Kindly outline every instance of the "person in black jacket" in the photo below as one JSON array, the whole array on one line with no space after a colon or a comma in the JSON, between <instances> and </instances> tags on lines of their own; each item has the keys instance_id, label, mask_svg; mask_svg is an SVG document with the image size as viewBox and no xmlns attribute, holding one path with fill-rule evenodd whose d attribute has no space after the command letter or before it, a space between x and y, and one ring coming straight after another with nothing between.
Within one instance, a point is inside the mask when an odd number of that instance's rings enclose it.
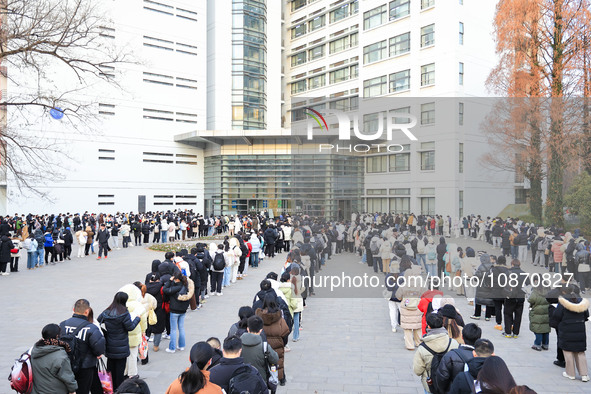
<instances>
[{"instance_id":1,"label":"person in black jacket","mask_svg":"<svg viewBox=\"0 0 591 394\"><path fill-rule=\"evenodd\" d=\"M436 380L438 388L443 392L448 392L450 387L456 376L463 372L465 364L474 358L474 354L473 354L475 342L481 337L482 331L475 323L469 323L462 329L462 337L464 341L457 349L453 349L446 353L441 360L438 368L436 372Z\"/></svg>"},{"instance_id":2,"label":"person in black jacket","mask_svg":"<svg viewBox=\"0 0 591 394\"><path fill-rule=\"evenodd\" d=\"M580 298L574 291L574 287L568 287L568 295L559 297L558 301L559 303L553 313L553 319L558 322L558 331L560 334L558 340L559 347L563 350L566 366L563 376L571 380L575 380L575 364L583 382L588 382L589 378L585 353L586 349L586 330L585 323L589 318L589 300Z\"/></svg>"},{"instance_id":3,"label":"person in black jacket","mask_svg":"<svg viewBox=\"0 0 591 394\"><path fill-rule=\"evenodd\" d=\"M246 367L245 370L257 375L259 382L258 387L248 391L252 394L268 393L267 385L265 381L261 376L257 369L251 365L245 364L243 358L240 357L242 350L242 342L240 338L233 336L225 339L223 345L223 357L218 365L210 369L210 381L221 387L225 392L229 392L229 384L232 377L237 370L242 367Z\"/></svg>"},{"instance_id":4,"label":"person in black jacket","mask_svg":"<svg viewBox=\"0 0 591 394\"><path fill-rule=\"evenodd\" d=\"M62 237L62 238L64 242L64 258L70 260L72 260L70 256L72 251L73 237L69 227L67 227L64 231Z\"/></svg>"},{"instance_id":5,"label":"person in black jacket","mask_svg":"<svg viewBox=\"0 0 591 394\"><path fill-rule=\"evenodd\" d=\"M268 257L275 257L275 243L278 237L278 235L273 225L272 224L264 231L263 235L265 246L265 255Z\"/></svg>"},{"instance_id":6,"label":"person in black jacket","mask_svg":"<svg viewBox=\"0 0 591 394\"><path fill-rule=\"evenodd\" d=\"M201 282L199 287L200 291L200 302L204 303L204 299L209 298L209 295L207 295L207 287L209 275L209 271L212 263L211 255L205 251L205 245L201 243L197 243L196 248L191 249L191 254L195 255L195 263L199 276Z\"/></svg>"},{"instance_id":7,"label":"person in black jacket","mask_svg":"<svg viewBox=\"0 0 591 394\"><path fill-rule=\"evenodd\" d=\"M170 323L171 329L169 346L165 352L174 353L177 347L176 339L178 334L178 350L181 351L185 349L185 339L184 322L185 314L195 290L193 281L185 276L178 270L168 281L164 282L163 293L169 297L170 307Z\"/></svg>"},{"instance_id":8,"label":"person in black jacket","mask_svg":"<svg viewBox=\"0 0 591 394\"><path fill-rule=\"evenodd\" d=\"M443 259L443 258L447 251L447 247L446 242L444 237L440 237L440 242L437 246L436 248L437 256L437 270L438 276L440 276L441 277L444 271L445 267L445 263Z\"/></svg>"},{"instance_id":9,"label":"person in black jacket","mask_svg":"<svg viewBox=\"0 0 591 394\"><path fill-rule=\"evenodd\" d=\"M131 230L132 230L134 234L135 246L141 246L141 233L142 231L141 224L138 220L134 220L132 224Z\"/></svg>"},{"instance_id":10,"label":"person in black jacket","mask_svg":"<svg viewBox=\"0 0 591 394\"><path fill-rule=\"evenodd\" d=\"M11 261L11 250L13 246L12 240L7 235L3 235L0 239L0 274L4 276L10 275L6 270L7 264Z\"/></svg>"},{"instance_id":11,"label":"person in black jacket","mask_svg":"<svg viewBox=\"0 0 591 394\"><path fill-rule=\"evenodd\" d=\"M165 331L167 318L166 313L163 308L163 300L162 289L163 285L161 281L158 273L149 274L150 278L146 284L146 292L152 295L157 300L157 306L155 310L157 321L155 325L148 324L148 328L146 332L146 336L149 337L153 334L154 351L158 353L163 331Z\"/></svg>"},{"instance_id":12,"label":"person in black jacket","mask_svg":"<svg viewBox=\"0 0 591 394\"><path fill-rule=\"evenodd\" d=\"M504 301L505 337L508 338L517 338L520 332L521 323L526 293L522 288L530 284L524 271L520 267L521 263L518 259L514 259L511 263L512 267L509 269L508 278L510 280L516 279L518 285L510 288L510 292L507 299ZM509 289L509 284L507 286Z\"/></svg>"},{"instance_id":13,"label":"person in black jacket","mask_svg":"<svg viewBox=\"0 0 591 394\"><path fill-rule=\"evenodd\" d=\"M506 265L506 260L505 256L497 256L495 265L495 256L491 256L491 261L494 263L491 269L492 291L492 297L495 309L495 318L496 322L495 329L502 330L503 315L502 311L506 297L505 291L506 287L501 287L500 284L503 283L505 277L509 281L509 271Z\"/></svg>"},{"instance_id":14,"label":"person in black jacket","mask_svg":"<svg viewBox=\"0 0 591 394\"><path fill-rule=\"evenodd\" d=\"M97 320L100 324L104 323L106 328L105 334L106 344L107 370L112 373L113 383L113 388L116 390L123 381L126 363L127 359L130 354L128 332L133 331L140 322L140 317L144 311L144 307L140 305L134 312L134 316L133 320L127 309L126 304L128 300L128 295L122 291L115 294L113 301L109 307L104 311L100 315Z\"/></svg>"},{"instance_id":15,"label":"person in black jacket","mask_svg":"<svg viewBox=\"0 0 591 394\"><path fill-rule=\"evenodd\" d=\"M149 242L150 230L151 230L149 221L148 220L144 220L142 223L141 228L141 233L142 233L144 238L143 240L144 244L148 244Z\"/></svg>"},{"instance_id":16,"label":"person in black jacket","mask_svg":"<svg viewBox=\"0 0 591 394\"><path fill-rule=\"evenodd\" d=\"M83 298L76 301L73 309L74 313L72 317L60 323L60 335L72 334L79 327L81 327L76 336L80 360L79 365L80 369L75 373L75 377L78 384L78 393L87 393L97 384L92 380L96 377L97 365L97 358L105 353L105 339L102 333L97 326L89 322L88 316L91 310L89 302ZM93 394L97 391L93 390Z\"/></svg>"},{"instance_id":17,"label":"person in black jacket","mask_svg":"<svg viewBox=\"0 0 591 394\"><path fill-rule=\"evenodd\" d=\"M104 256L106 260L108 256L109 245L108 247L108 240L110 237L108 230L106 228L105 224L101 224L100 227L99 231L97 233L96 239L98 242L99 249L98 254L97 260L100 260L103 252L104 252Z\"/></svg>"},{"instance_id":18,"label":"person in black jacket","mask_svg":"<svg viewBox=\"0 0 591 394\"><path fill-rule=\"evenodd\" d=\"M459 394L470 394L474 392L471 388L475 385L473 381L477 379L478 374L488 357L494 356L494 346L488 339L480 339L476 341L473 352L473 358L467 362L468 368L467 373L463 372L459 373L454 379L448 392L448 393ZM469 378L472 378L472 382L470 382Z\"/></svg>"},{"instance_id":19,"label":"person in black jacket","mask_svg":"<svg viewBox=\"0 0 591 394\"><path fill-rule=\"evenodd\" d=\"M154 274L158 274L158 268L161 263L161 261L157 259L156 259L152 261L151 270L146 276L144 284L145 283L147 286Z\"/></svg>"},{"instance_id":20,"label":"person in black jacket","mask_svg":"<svg viewBox=\"0 0 591 394\"><path fill-rule=\"evenodd\" d=\"M219 339L215 337L210 337L206 342L211 346L213 350L213 354L211 364L206 368L209 370L215 366L219 364L220 360L223 358L223 354L221 348L221 344Z\"/></svg>"}]
</instances>

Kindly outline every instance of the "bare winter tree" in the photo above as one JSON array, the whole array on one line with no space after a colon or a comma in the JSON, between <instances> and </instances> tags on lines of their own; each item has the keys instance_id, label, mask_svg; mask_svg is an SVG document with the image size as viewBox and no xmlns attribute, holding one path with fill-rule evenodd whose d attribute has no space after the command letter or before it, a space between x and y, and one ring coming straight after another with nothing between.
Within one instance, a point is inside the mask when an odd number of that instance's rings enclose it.
<instances>
[{"instance_id":1,"label":"bare winter tree","mask_svg":"<svg viewBox=\"0 0 591 394\"><path fill-rule=\"evenodd\" d=\"M506 142L498 155L509 154L512 160L523 164L523 169L532 186L532 214L539 219L542 213L542 179L547 179L546 217L551 223L561 225L564 219L563 209L564 173L574 159L587 154L576 145L585 138L589 138L589 134L585 129L585 123L589 117L581 103L588 90L589 72L589 31L591 27L591 2L587 0L499 0L495 20L495 34L500 61L489 77L488 86L492 91L511 97L529 98L527 107L514 109L519 113L527 113L525 124L520 125L524 138L512 139L517 125L509 123L505 131L496 134Z\"/></svg>"},{"instance_id":2,"label":"bare winter tree","mask_svg":"<svg viewBox=\"0 0 591 394\"><path fill-rule=\"evenodd\" d=\"M61 176L59 166L47 165L49 160L57 154L68 156L62 144L38 134L25 131L36 126L40 116L48 116L51 109L58 118L61 114L64 126L80 132L94 132L92 126L96 102L85 92L103 84L118 85L112 71L117 64L131 61L130 55L114 47L105 37L111 29L100 1L86 0L0 0L0 62L1 78L7 79L11 87L7 95L5 90L0 99L0 159L7 172L21 190L26 189L40 196L46 196L36 186L49 176L55 178Z\"/></svg>"}]
</instances>

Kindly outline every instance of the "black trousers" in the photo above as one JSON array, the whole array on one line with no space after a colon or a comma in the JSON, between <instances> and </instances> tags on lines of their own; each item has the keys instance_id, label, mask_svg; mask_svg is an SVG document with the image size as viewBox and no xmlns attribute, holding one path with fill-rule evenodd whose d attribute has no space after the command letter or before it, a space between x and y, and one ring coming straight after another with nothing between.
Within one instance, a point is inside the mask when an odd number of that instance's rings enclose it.
<instances>
[{"instance_id":1,"label":"black trousers","mask_svg":"<svg viewBox=\"0 0 591 394\"><path fill-rule=\"evenodd\" d=\"M107 363L107 370L112 373L113 385L114 391L118 388L124 380L124 376L126 364L127 359L118 359L108 358Z\"/></svg>"},{"instance_id":2,"label":"black trousers","mask_svg":"<svg viewBox=\"0 0 591 394\"><path fill-rule=\"evenodd\" d=\"M503 317L502 309L504 304L505 299L494 299L495 311L495 318L497 325L502 325Z\"/></svg>"},{"instance_id":3,"label":"black trousers","mask_svg":"<svg viewBox=\"0 0 591 394\"><path fill-rule=\"evenodd\" d=\"M564 363L565 361L563 350L559 347L558 346L559 339L558 339L560 334L559 333L558 329L556 329L557 339L557 357L556 355L557 360Z\"/></svg>"},{"instance_id":4,"label":"black trousers","mask_svg":"<svg viewBox=\"0 0 591 394\"><path fill-rule=\"evenodd\" d=\"M85 246L85 255L87 256L89 255L90 247L91 249L91 244L88 244L88 242Z\"/></svg>"},{"instance_id":5,"label":"black trousers","mask_svg":"<svg viewBox=\"0 0 591 394\"><path fill-rule=\"evenodd\" d=\"M141 244L141 236L142 234L140 233L136 233L138 234L134 234L135 244L135 246L141 246L142 242Z\"/></svg>"},{"instance_id":6,"label":"black trousers","mask_svg":"<svg viewBox=\"0 0 591 394\"><path fill-rule=\"evenodd\" d=\"M10 272L18 272L18 268L19 258L21 257L11 257L10 266Z\"/></svg>"},{"instance_id":7,"label":"black trousers","mask_svg":"<svg viewBox=\"0 0 591 394\"><path fill-rule=\"evenodd\" d=\"M98 377L98 370L95 366L94 368L87 368L81 369L74 375L78 385L78 389L76 391L77 394L88 394L89 392L92 394L102 394L103 392L100 381Z\"/></svg>"},{"instance_id":8,"label":"black trousers","mask_svg":"<svg viewBox=\"0 0 591 394\"><path fill-rule=\"evenodd\" d=\"M265 254L269 257L275 257L275 244L266 244L265 247Z\"/></svg>"},{"instance_id":9,"label":"black trousers","mask_svg":"<svg viewBox=\"0 0 591 394\"><path fill-rule=\"evenodd\" d=\"M64 258L68 258L70 257L72 252L72 248L71 244L69 245L64 245Z\"/></svg>"},{"instance_id":10,"label":"black trousers","mask_svg":"<svg viewBox=\"0 0 591 394\"><path fill-rule=\"evenodd\" d=\"M55 253L55 250L53 246L49 247L45 247L45 263L47 266L48 262L49 254L51 254L51 260L49 261L53 262L57 261L57 257Z\"/></svg>"},{"instance_id":11,"label":"black trousers","mask_svg":"<svg viewBox=\"0 0 591 394\"><path fill-rule=\"evenodd\" d=\"M143 242L146 244L150 243L149 242L149 238L150 234L148 233L149 234L144 234L144 238Z\"/></svg>"},{"instance_id":12,"label":"black trousers","mask_svg":"<svg viewBox=\"0 0 591 394\"><path fill-rule=\"evenodd\" d=\"M243 274L246 262L246 256L244 255L243 254L240 258L240 264L239 262L238 272L239 274Z\"/></svg>"},{"instance_id":13,"label":"black trousers","mask_svg":"<svg viewBox=\"0 0 591 394\"><path fill-rule=\"evenodd\" d=\"M161 237L160 232L154 232L153 239L152 243L159 243L159 241ZM147 243L147 242L148 241L144 242Z\"/></svg>"},{"instance_id":14,"label":"black trousers","mask_svg":"<svg viewBox=\"0 0 591 394\"><path fill-rule=\"evenodd\" d=\"M524 305L524 299L520 298L518 299L509 299L505 300L504 305L505 333L508 334L519 335Z\"/></svg>"},{"instance_id":15,"label":"black trousers","mask_svg":"<svg viewBox=\"0 0 591 394\"><path fill-rule=\"evenodd\" d=\"M496 308L487 306L485 312L485 318L490 318L494 312L495 309ZM474 316L479 317L481 316L482 307L483 306L479 304L475 304L475 309Z\"/></svg>"},{"instance_id":16,"label":"black trousers","mask_svg":"<svg viewBox=\"0 0 591 394\"><path fill-rule=\"evenodd\" d=\"M211 285L211 292L213 293L222 291L222 283L224 272L212 272Z\"/></svg>"}]
</instances>

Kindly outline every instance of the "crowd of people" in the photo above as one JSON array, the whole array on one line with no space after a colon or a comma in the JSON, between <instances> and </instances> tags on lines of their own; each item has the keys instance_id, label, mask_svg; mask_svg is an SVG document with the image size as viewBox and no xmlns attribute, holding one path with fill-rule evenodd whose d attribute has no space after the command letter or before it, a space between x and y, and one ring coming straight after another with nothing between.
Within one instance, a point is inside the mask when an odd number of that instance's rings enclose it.
<instances>
[{"instance_id":1,"label":"crowd of people","mask_svg":"<svg viewBox=\"0 0 591 394\"><path fill-rule=\"evenodd\" d=\"M144 281L126 285L114 296L113 303L94 320L88 300L77 300L72 319L61 323L58 335L54 326L43 328L43 346L59 346L60 336L73 334L86 343L84 360L88 361L72 371L76 381L59 392L68 392L76 383L78 392L99 393L97 357L105 354L115 389L131 382L143 390L147 385L138 378L138 358L145 362L146 341L153 342L152 351L159 352L162 339L169 339L165 352L174 353L185 349L184 317L187 310L199 309L212 295L221 296L224 288L247 276L248 267L257 268L262 258L286 251L285 263L280 273L269 272L251 304L240 308L237 323L232 326L224 340L214 338L194 344L190 351L191 366L167 389L169 393L206 393L248 388L254 392L266 392L286 383L284 353L290 350L288 341L298 342L307 298L315 295L313 278L333 256L343 253L359 254L361 263L384 276L390 295L388 302L392 332L403 329L405 347L415 352L413 370L420 377L426 393L534 393L529 387L517 385L504 361L494 354L493 341L481 338L482 330L476 323L466 323L455 305L459 294L475 309L471 319L480 320L483 308L487 322L494 316L497 328L505 338L518 338L523 314L527 299L534 352L548 350L551 327L557 333L557 366L564 368L563 377L575 379L577 369L583 383L589 380L586 362L586 330L589 302L580 296L588 289L589 243L577 230L573 234L554 227L545 228L513 219L470 217L457 219L399 214L353 214L350 221L331 221L306 217L269 218L264 214L213 218L213 225L195 230L179 224L199 222L201 216L186 212L168 212L151 215L65 215L22 218L4 218L0 227L2 238L22 238L30 228L60 238L70 230L90 232L98 240L99 258L109 250L109 238L129 234L123 229L149 223L153 233L176 233L178 229L161 225L178 222L179 239L206 237L216 232L221 238L208 244L200 239L192 249L166 253L163 261L155 260ZM468 247L465 251L451 240L460 237L472 237L489 243L491 249L500 248L497 256ZM531 253L531 265L547 268L559 280L535 281L521 269ZM433 277L463 278L447 286L434 285ZM501 286L497 279L502 276L519 278L516 283ZM477 278L483 285L469 286L471 277ZM3 249L0 243L0 264Z\"/></svg>"}]
</instances>

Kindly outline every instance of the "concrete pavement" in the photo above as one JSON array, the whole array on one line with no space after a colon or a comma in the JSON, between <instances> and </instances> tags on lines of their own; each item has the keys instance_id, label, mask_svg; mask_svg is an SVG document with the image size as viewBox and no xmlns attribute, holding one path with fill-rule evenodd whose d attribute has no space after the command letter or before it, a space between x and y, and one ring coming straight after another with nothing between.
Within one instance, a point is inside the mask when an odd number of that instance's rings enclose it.
<instances>
[{"instance_id":1,"label":"concrete pavement","mask_svg":"<svg viewBox=\"0 0 591 394\"><path fill-rule=\"evenodd\" d=\"M380 292L361 297L353 293L338 293L339 299L325 290L316 289L317 296L308 299L308 305L303 314L301 341L290 344L292 351L286 354L285 369L288 382L278 393L337 393L348 392L423 393L420 381L412 372L413 353L404 349L403 332L391 333L387 303ZM124 284L144 280L153 259L163 259L163 253L150 251L140 246L114 251L107 260L98 261L92 256L30 271L21 262L21 272L0 278L0 308L3 312L0 327L5 344L0 350L0 371L7 376L14 359L40 338L41 328L48 323L58 323L71 315L71 309L76 298L88 298L97 316L109 304L115 292ZM149 365L139 366L140 376L146 379L153 393L164 393L167 387L188 365L188 349L196 342L215 336L223 340L230 326L236 321L239 306L251 304L260 282L269 271L279 272L285 258L284 254L270 260L265 260L257 270L250 269L248 278L224 290L224 296L211 298L201 310L187 313L185 325L187 336L187 350L174 354L163 352L168 341L163 340L161 352L151 352ZM518 384L527 384L539 393L578 393L591 391L591 383L569 381L561 376L563 370L553 365L556 347L556 336L551 334L550 351L538 352L529 349L534 339L528 327L527 307L524 312L521 336L517 339L505 339L493 328L494 322L479 321L484 337L493 341L497 354L506 361ZM359 258L351 253L333 257L320 274L355 275L372 274L373 270L358 263ZM467 323L473 311L464 298L458 298L456 303ZM479 241L453 240L461 246L471 245L475 250L491 250L489 246ZM0 379L0 393L10 393L8 382Z\"/></svg>"}]
</instances>

